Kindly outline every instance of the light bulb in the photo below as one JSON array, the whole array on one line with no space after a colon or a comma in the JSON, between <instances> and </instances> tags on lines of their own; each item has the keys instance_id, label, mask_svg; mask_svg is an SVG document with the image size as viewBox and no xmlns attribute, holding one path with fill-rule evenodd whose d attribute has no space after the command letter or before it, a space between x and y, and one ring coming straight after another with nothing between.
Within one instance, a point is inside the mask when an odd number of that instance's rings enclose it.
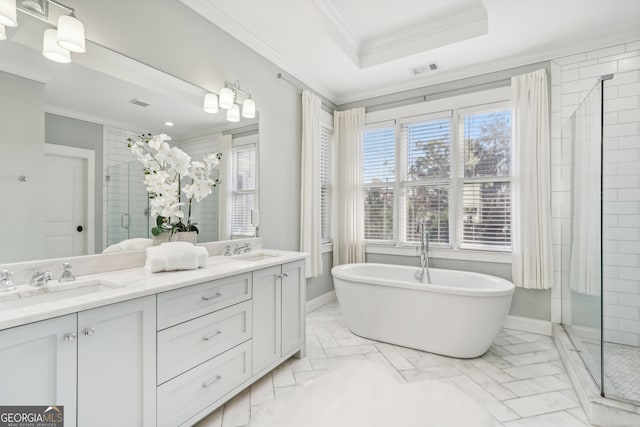
<instances>
[{"instance_id":1,"label":"light bulb","mask_svg":"<svg viewBox=\"0 0 640 427\"><path fill-rule=\"evenodd\" d=\"M57 43L63 48L72 52L81 53L86 52L85 43L85 32L83 23L73 16L61 15L58 20L58 24Z\"/></svg>"},{"instance_id":2,"label":"light bulb","mask_svg":"<svg viewBox=\"0 0 640 427\"><path fill-rule=\"evenodd\" d=\"M8 26L13 27L17 26L17 13L16 0L0 0L0 25Z\"/></svg>"},{"instance_id":3,"label":"light bulb","mask_svg":"<svg viewBox=\"0 0 640 427\"><path fill-rule=\"evenodd\" d=\"M254 100L250 98L248 98L243 101L242 114L242 116L250 119L255 118L256 114L256 105Z\"/></svg>"},{"instance_id":4,"label":"light bulb","mask_svg":"<svg viewBox=\"0 0 640 427\"><path fill-rule=\"evenodd\" d=\"M217 113L218 111L218 98L216 94L212 93L208 93L205 95L204 102L204 111L208 113Z\"/></svg>"},{"instance_id":5,"label":"light bulb","mask_svg":"<svg viewBox=\"0 0 640 427\"><path fill-rule=\"evenodd\" d=\"M57 33L56 29L48 29L44 31L43 50L43 54L46 58L55 62L63 63L67 63L71 62L70 52L57 44Z\"/></svg>"},{"instance_id":6,"label":"light bulb","mask_svg":"<svg viewBox=\"0 0 640 427\"><path fill-rule=\"evenodd\" d=\"M231 108L227 110L227 121L232 122L239 122L240 120L240 116L239 105L235 104L233 104Z\"/></svg>"},{"instance_id":7,"label":"light bulb","mask_svg":"<svg viewBox=\"0 0 640 427\"><path fill-rule=\"evenodd\" d=\"M234 92L230 89L226 87L220 90L219 104L220 108L226 109L230 109L233 107L234 103Z\"/></svg>"}]
</instances>

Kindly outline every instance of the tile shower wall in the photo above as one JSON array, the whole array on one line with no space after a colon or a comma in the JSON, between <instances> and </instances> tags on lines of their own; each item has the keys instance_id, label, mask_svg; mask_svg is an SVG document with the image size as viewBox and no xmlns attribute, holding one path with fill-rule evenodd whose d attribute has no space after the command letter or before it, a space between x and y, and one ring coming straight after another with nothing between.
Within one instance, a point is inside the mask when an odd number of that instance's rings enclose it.
<instances>
[{"instance_id":1,"label":"tile shower wall","mask_svg":"<svg viewBox=\"0 0 640 427\"><path fill-rule=\"evenodd\" d=\"M219 196L218 187L215 187L210 195L199 203L192 203L192 219L196 222L199 229L198 241L203 242L218 241ZM182 149L194 159L200 159L211 153L219 151L220 138L221 134L217 134L209 135L185 140L180 144L180 148Z\"/></svg>"},{"instance_id":2,"label":"tile shower wall","mask_svg":"<svg viewBox=\"0 0 640 427\"><path fill-rule=\"evenodd\" d=\"M612 342L638 346L640 342L640 206L639 198L640 162L640 74L640 40L611 47L555 59L551 63L551 116L552 206L554 253L556 283L562 282L562 294L559 287L555 287L552 296L552 320L558 323L562 311L562 323L571 323L570 291L568 287L570 216L570 147L562 144L561 131L563 125L602 75L616 73L616 78L605 85L604 100L606 113L604 131L605 165L604 169L606 208L604 222L604 260L605 291L603 296L605 339Z\"/></svg>"}]
</instances>

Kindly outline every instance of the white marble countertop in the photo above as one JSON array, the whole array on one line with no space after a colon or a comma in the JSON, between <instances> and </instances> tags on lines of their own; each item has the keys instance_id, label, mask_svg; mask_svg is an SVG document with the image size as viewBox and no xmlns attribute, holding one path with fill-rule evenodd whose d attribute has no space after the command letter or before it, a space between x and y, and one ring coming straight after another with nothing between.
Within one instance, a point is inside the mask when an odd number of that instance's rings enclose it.
<instances>
[{"instance_id":1,"label":"white marble countertop","mask_svg":"<svg viewBox=\"0 0 640 427\"><path fill-rule=\"evenodd\" d=\"M64 291L59 298L49 298L43 301L36 297L33 304L22 304L18 307L11 306L16 299L0 293L0 330L119 302L150 295L208 281L231 276L293 261L304 259L307 253L261 249L242 255L209 257L207 266L193 270L152 273L146 271L143 267L102 273L77 277L77 281L60 284L54 281L50 281L52 288L62 289L63 286L76 287L85 283L102 283L107 286L116 286L84 295L64 297ZM243 260L243 256L259 255L260 254L272 255L255 261ZM18 289L32 290L23 285ZM8 301L4 308L3 301ZM28 296L23 299L33 298Z\"/></svg>"}]
</instances>

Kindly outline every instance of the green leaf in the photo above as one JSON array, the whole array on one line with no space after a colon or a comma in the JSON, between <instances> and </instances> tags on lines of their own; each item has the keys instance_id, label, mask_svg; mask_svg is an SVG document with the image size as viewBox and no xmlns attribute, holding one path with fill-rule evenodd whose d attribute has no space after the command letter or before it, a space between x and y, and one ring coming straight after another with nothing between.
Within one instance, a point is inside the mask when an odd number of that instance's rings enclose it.
<instances>
[{"instance_id":1,"label":"green leaf","mask_svg":"<svg viewBox=\"0 0 640 427\"><path fill-rule=\"evenodd\" d=\"M161 216L157 216L156 219L156 225L158 229L162 229L162 226L164 222L164 218Z\"/></svg>"},{"instance_id":2,"label":"green leaf","mask_svg":"<svg viewBox=\"0 0 640 427\"><path fill-rule=\"evenodd\" d=\"M160 230L156 227L153 227L151 230L152 235L154 236L158 236L160 234Z\"/></svg>"}]
</instances>

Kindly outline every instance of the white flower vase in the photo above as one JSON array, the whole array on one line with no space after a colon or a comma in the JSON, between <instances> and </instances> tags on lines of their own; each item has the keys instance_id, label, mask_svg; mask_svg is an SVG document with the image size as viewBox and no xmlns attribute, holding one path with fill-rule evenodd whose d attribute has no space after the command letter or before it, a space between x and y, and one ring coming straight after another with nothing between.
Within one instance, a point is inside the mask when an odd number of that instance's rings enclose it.
<instances>
[{"instance_id":1,"label":"white flower vase","mask_svg":"<svg viewBox=\"0 0 640 427\"><path fill-rule=\"evenodd\" d=\"M174 233L173 237L173 241L182 241L191 243L195 245L197 242L197 232L193 231L188 231L190 232L178 232Z\"/></svg>"},{"instance_id":2,"label":"white flower vase","mask_svg":"<svg viewBox=\"0 0 640 427\"><path fill-rule=\"evenodd\" d=\"M153 240L153 246L157 246L163 243L168 242L171 240L171 233L167 231L168 232L162 232L157 235L152 236Z\"/></svg>"}]
</instances>

